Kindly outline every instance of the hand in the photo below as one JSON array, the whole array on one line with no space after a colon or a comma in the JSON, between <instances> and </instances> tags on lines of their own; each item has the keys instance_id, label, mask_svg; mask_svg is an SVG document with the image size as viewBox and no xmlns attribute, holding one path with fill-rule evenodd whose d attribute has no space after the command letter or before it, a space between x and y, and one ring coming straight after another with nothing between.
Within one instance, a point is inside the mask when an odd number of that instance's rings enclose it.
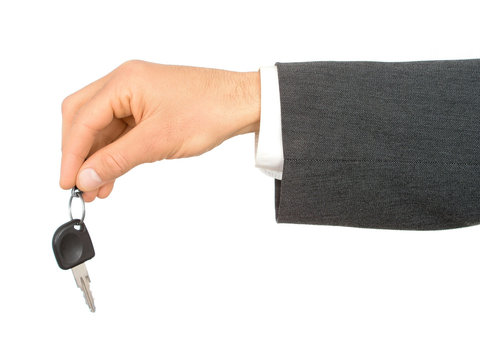
<instances>
[{"instance_id":1,"label":"hand","mask_svg":"<svg viewBox=\"0 0 480 360\"><path fill-rule=\"evenodd\" d=\"M96 197L105 198L111 193L115 179L141 163L200 155L233 136L258 130L260 114L260 80L257 72L241 73L212 69L154 64L141 61L129 61L105 76L66 98L62 105L63 124L62 129L62 154L60 186L67 190L75 185L84 192L84 201L93 201Z\"/></svg>"}]
</instances>

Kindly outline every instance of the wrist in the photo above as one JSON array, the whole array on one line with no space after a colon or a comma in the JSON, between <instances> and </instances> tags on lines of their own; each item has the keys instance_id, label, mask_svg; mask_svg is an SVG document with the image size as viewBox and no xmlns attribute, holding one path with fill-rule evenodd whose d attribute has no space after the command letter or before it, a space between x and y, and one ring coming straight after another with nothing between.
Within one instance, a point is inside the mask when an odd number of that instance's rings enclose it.
<instances>
[{"instance_id":1,"label":"wrist","mask_svg":"<svg viewBox=\"0 0 480 360\"><path fill-rule=\"evenodd\" d=\"M260 98L260 75L258 71L256 72L234 73L234 88L235 103L234 110L237 116L235 116L236 130L234 135L238 135L253 132L257 132L259 128L260 116L260 109L261 105Z\"/></svg>"},{"instance_id":2,"label":"wrist","mask_svg":"<svg viewBox=\"0 0 480 360\"><path fill-rule=\"evenodd\" d=\"M247 118L248 124L247 128L248 132L258 132L259 128L260 119L261 101L260 75L259 71L246 73L247 81L248 93L246 101L248 109L249 109Z\"/></svg>"}]
</instances>

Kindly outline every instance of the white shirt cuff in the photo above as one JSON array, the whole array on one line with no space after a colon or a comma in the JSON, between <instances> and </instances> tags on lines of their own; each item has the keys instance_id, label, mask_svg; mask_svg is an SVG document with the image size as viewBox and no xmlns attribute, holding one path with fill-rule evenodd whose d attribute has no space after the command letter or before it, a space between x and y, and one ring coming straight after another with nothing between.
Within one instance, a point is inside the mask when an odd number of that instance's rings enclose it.
<instances>
[{"instance_id":1,"label":"white shirt cuff","mask_svg":"<svg viewBox=\"0 0 480 360\"><path fill-rule=\"evenodd\" d=\"M279 85L277 68L276 66L260 67L261 95L261 108L259 132L255 134L255 153L256 167L266 174L280 180L282 179L284 158L283 153L281 118L281 109Z\"/></svg>"}]
</instances>

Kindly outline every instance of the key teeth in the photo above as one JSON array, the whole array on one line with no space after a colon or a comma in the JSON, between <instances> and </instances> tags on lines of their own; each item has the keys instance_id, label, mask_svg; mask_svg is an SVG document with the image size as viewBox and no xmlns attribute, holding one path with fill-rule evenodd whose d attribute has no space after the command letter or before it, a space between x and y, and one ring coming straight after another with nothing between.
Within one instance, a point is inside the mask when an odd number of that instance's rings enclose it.
<instances>
[{"instance_id":1,"label":"key teeth","mask_svg":"<svg viewBox=\"0 0 480 360\"><path fill-rule=\"evenodd\" d=\"M96 310L93 296L90 290L90 278L88 272L84 263L83 263L73 268L72 267L73 274L78 287L80 288L83 294L85 301L91 312L95 312Z\"/></svg>"},{"instance_id":2,"label":"key teeth","mask_svg":"<svg viewBox=\"0 0 480 360\"><path fill-rule=\"evenodd\" d=\"M82 287L81 289L83 293L85 301L87 305L92 313L96 311L95 305L94 303L94 299L89 287L90 280L88 276L85 276L87 277L81 279Z\"/></svg>"},{"instance_id":3,"label":"key teeth","mask_svg":"<svg viewBox=\"0 0 480 360\"><path fill-rule=\"evenodd\" d=\"M96 308L94 304L92 307L89 306L91 312L94 313L96 312Z\"/></svg>"}]
</instances>

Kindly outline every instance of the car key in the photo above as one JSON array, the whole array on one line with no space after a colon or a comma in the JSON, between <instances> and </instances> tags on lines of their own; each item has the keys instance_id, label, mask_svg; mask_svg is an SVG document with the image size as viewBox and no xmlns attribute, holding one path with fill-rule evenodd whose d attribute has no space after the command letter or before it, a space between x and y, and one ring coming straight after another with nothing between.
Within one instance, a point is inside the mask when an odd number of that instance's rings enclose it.
<instances>
[{"instance_id":1,"label":"car key","mask_svg":"<svg viewBox=\"0 0 480 360\"><path fill-rule=\"evenodd\" d=\"M75 187L72 189L69 204L70 216L71 220L58 228L53 236L52 245L55 257L60 268L65 270L72 269L76 284L82 290L86 302L92 312L95 312L95 306L93 297L90 288L90 278L85 263L96 255L95 254L92 242L84 221L85 213L85 206L81 191ZM74 219L71 210L71 206L73 198L80 198L83 208L81 219Z\"/></svg>"}]
</instances>

